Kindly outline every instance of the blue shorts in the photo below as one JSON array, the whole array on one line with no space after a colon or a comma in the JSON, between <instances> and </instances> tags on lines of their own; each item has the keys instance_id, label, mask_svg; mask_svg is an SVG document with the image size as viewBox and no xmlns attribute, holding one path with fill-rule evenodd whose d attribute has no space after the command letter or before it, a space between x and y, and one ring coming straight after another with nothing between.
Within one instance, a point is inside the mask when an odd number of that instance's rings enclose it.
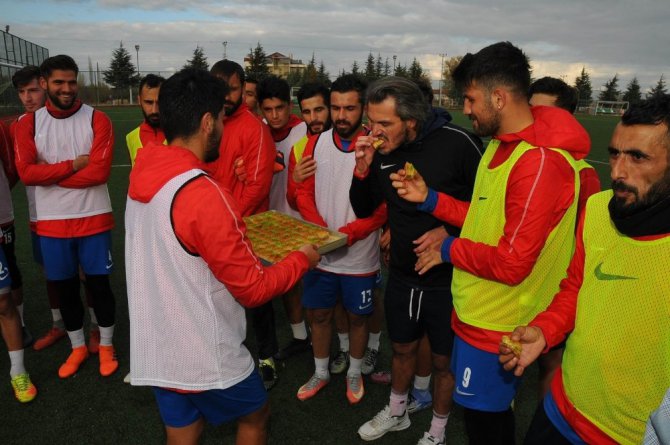
<instances>
[{"instance_id":1,"label":"blue shorts","mask_svg":"<svg viewBox=\"0 0 670 445\"><path fill-rule=\"evenodd\" d=\"M451 365L455 380L455 389L453 393L453 400L460 405L467 408L488 412L502 412L510 408L521 380L510 371L505 371L499 361L497 354L484 351L470 345L457 336L455 336Z\"/></svg>"},{"instance_id":2,"label":"blue shorts","mask_svg":"<svg viewBox=\"0 0 670 445\"><path fill-rule=\"evenodd\" d=\"M337 302L337 298L341 295L344 308L351 313L358 315L366 315L373 312L373 294L375 287L376 275L366 276L355 276L343 275L317 270L313 270L304 275L304 287L302 301L304 307L310 309L319 309L334 308Z\"/></svg>"},{"instance_id":3,"label":"blue shorts","mask_svg":"<svg viewBox=\"0 0 670 445\"><path fill-rule=\"evenodd\" d=\"M12 281L8 265L6 258L2 249L0 249L0 289L5 289L5 288L9 291L11 288Z\"/></svg>"},{"instance_id":4,"label":"blue shorts","mask_svg":"<svg viewBox=\"0 0 670 445\"><path fill-rule=\"evenodd\" d=\"M167 426L177 428L188 426L201 418L214 425L219 425L250 414L262 408L267 401L268 396L258 373L253 371L248 377L232 387L225 389L210 390L196 393L180 393L158 387L152 387L163 423Z\"/></svg>"},{"instance_id":5,"label":"blue shorts","mask_svg":"<svg viewBox=\"0 0 670 445\"><path fill-rule=\"evenodd\" d=\"M84 237L64 238L58 238L43 236L39 237L44 262L43 263L47 280L64 280L79 276L79 266L86 275L109 275L113 269L113 262L111 252L111 231L106 231L101 233Z\"/></svg>"},{"instance_id":6,"label":"blue shorts","mask_svg":"<svg viewBox=\"0 0 670 445\"><path fill-rule=\"evenodd\" d=\"M36 263L43 266L43 258L41 246L40 237L35 231L31 231L31 241L33 258Z\"/></svg>"}]
</instances>

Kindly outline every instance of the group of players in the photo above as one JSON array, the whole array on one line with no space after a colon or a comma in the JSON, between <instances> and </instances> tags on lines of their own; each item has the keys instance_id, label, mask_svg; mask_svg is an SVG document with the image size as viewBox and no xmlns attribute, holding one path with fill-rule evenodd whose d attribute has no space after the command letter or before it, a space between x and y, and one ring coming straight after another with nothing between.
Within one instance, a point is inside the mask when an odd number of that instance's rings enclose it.
<instances>
[{"instance_id":1,"label":"group of players","mask_svg":"<svg viewBox=\"0 0 670 445\"><path fill-rule=\"evenodd\" d=\"M513 401L524 369L539 357L543 400L526 435L526 443L640 443L647 419L669 386L668 271L663 267L670 240L670 97L647 100L625 112L609 144L612 189L602 193L594 169L584 161L591 148L589 136L573 116L577 94L560 80L546 78L531 84L526 54L506 41L465 56L452 76L464 93L464 113L471 119L474 134L453 124L447 111L433 108L430 87L392 76L367 84L355 75L342 75L329 87L307 83L297 95L303 120L291 114L290 86L277 76L250 83L240 65L223 59L206 72L185 69L166 80L152 74L142 79L138 98L145 120L126 137L132 166L126 210L126 267L131 333L131 384L152 386L170 443L196 443L206 422L238 421L237 443L266 443L269 412L267 393L277 382L276 361L312 349L316 371L297 391L298 400L309 400L330 382L331 373L346 373L346 399L359 404L365 393L364 375L374 375L383 315L393 349L389 404L357 431L367 442L410 426L410 413L433 405L433 418L419 445L442 444L453 400L464 408L467 435L474 444L515 443ZM111 211L106 185L114 142L108 117L76 100L77 65L66 55L47 59L32 78L25 67L13 79L27 112L12 125L16 170L28 189L35 255L44 266L55 325L36 345L69 335L73 351L58 371L63 379L75 374L89 353L99 352L101 375L109 376L119 367L113 350L114 298L109 287ZM309 244L272 266L264 265L253 252L241 218L271 209L347 234L347 246L322 256ZM12 385L19 401L31 401L37 393L23 366L21 319L9 291L20 288L20 274L11 266L13 284L2 282L2 328L11 358ZM272 299L281 294L294 339L283 349L278 348ZM88 292L100 339L85 345L80 280ZM246 336L244 308L249 308L257 346L257 364L243 343ZM12 265L12 231L3 229L3 246ZM379 293L381 261L389 268L383 301ZM330 356L333 319L337 328L340 351ZM12 160L3 160L10 194ZM485 151L478 136L492 137ZM410 178L405 169L411 165L417 172Z\"/></svg>"}]
</instances>

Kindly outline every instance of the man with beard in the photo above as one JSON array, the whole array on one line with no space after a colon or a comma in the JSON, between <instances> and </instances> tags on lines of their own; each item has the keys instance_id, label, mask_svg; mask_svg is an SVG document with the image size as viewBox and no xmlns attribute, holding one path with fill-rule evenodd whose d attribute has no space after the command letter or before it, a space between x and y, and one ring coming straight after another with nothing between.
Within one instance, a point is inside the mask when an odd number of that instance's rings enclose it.
<instances>
[{"instance_id":1,"label":"man with beard","mask_svg":"<svg viewBox=\"0 0 670 445\"><path fill-rule=\"evenodd\" d=\"M263 444L267 442L268 396L254 367L254 361L244 344L246 329L244 308L262 304L293 286L307 270L318 262L319 255L313 246L306 245L271 267L265 267L253 252L237 203L223 185L205 173L205 164L218 159L223 123L225 84L207 72L190 69L176 73L163 84L160 96L161 124L168 139L168 147L148 146L139 153L136 166L131 172L126 211L126 265L131 333L131 384L152 387L167 434L167 443L198 443L205 421L215 425L237 420L237 444Z\"/></svg>"},{"instance_id":2,"label":"man with beard","mask_svg":"<svg viewBox=\"0 0 670 445\"><path fill-rule=\"evenodd\" d=\"M131 162L131 166L134 166L135 160L138 150L150 143L166 145L165 137L160 127L160 116L158 104L158 98L161 84L166 80L159 76L152 74L148 74L140 80L138 101L144 118L143 122L126 136L126 140Z\"/></svg>"},{"instance_id":3,"label":"man with beard","mask_svg":"<svg viewBox=\"0 0 670 445\"><path fill-rule=\"evenodd\" d=\"M419 210L427 212L461 229L460 238L450 231L445 240L424 250L419 249L416 269L421 276L430 273L434 266L450 263L454 266L452 286L454 308L452 326L456 335L451 364L456 383L453 400L463 406L467 433L471 444L509 444L515 441L514 416L511 405L521 379L503 371L498 359L498 345L503 335L508 335L521 322L525 324L548 306L565 273L574 244L580 178L574 160L584 158L590 150L589 136L572 115L555 107L530 107L527 99L530 77L529 61L522 51L508 42L500 42L465 56L452 75L464 93L464 113L471 119L474 130L479 136L493 136L479 165L471 202L464 202L455 196L430 190L419 173L411 181L398 174L392 175L393 185L404 199L419 204Z\"/></svg>"},{"instance_id":4,"label":"man with beard","mask_svg":"<svg viewBox=\"0 0 670 445\"><path fill-rule=\"evenodd\" d=\"M247 216L268 210L268 199L272 180L275 149L268 127L250 110L244 101L242 92L245 81L245 72L239 64L229 60L220 60L212 66L210 72L216 77L225 81L228 87L224 105L225 112L224 121L226 130L221 140L218 160L208 165L208 172L231 192L236 201L243 216ZM236 175L236 169L245 171L242 176Z\"/></svg>"},{"instance_id":5,"label":"man with beard","mask_svg":"<svg viewBox=\"0 0 670 445\"><path fill-rule=\"evenodd\" d=\"M79 268L83 271L87 286L91 292L100 332L99 357L99 371L102 376L108 376L115 372L118 366L112 342L115 322L115 303L109 281L109 275L113 268L111 249L111 230L114 226L111 204L106 183L110 173L112 159L113 135L111 122L105 114L77 100L78 87L77 82L78 68L71 56L59 55L45 60L40 68L42 75L39 85L47 91L48 99L45 106L19 120L16 129L16 164L21 179L26 185L35 186L36 220L36 231L39 236L47 279L53 281L58 294L63 320L72 345L72 353L59 369L59 377L66 378L73 376L89 355L83 332L83 308L79 295Z\"/></svg>"},{"instance_id":6,"label":"man with beard","mask_svg":"<svg viewBox=\"0 0 670 445\"><path fill-rule=\"evenodd\" d=\"M512 340L521 342L521 355L515 355L506 347L500 346L500 361L518 377L542 353L561 342L569 332L561 369L554 377L550 391L537 411L526 437L526 443L559 444L568 443L637 444L642 442L646 422L651 412L659 406L670 383L670 319L668 315L668 296L670 292L670 273L666 264L670 250L670 95L662 95L631 106L624 114L614 131L608 148L613 189L596 194L589 199L578 226L576 248L565 277L549 307L524 326L517 327L511 335Z\"/></svg>"},{"instance_id":7,"label":"man with beard","mask_svg":"<svg viewBox=\"0 0 670 445\"><path fill-rule=\"evenodd\" d=\"M304 154L315 161L315 173L297 186L296 203L302 217L307 221L348 234L347 246L324 256L316 269L305 276L302 303L307 310L311 328L315 367L314 375L297 391L298 400L306 400L315 396L330 380L329 366L332 320L337 300L341 298L348 317L350 345L350 363L346 379L346 395L350 404L358 404L364 396L364 387L361 369L368 335L366 321L373 308L372 299L379 267L379 235L377 230L385 220L385 214L381 221L356 219L347 195L349 183L341 179L350 175L355 163L355 153L353 149L358 138L365 134L362 124L364 97L366 83L354 75L343 75L333 83L330 94L330 108L335 121L334 128L309 138Z\"/></svg>"},{"instance_id":8,"label":"man with beard","mask_svg":"<svg viewBox=\"0 0 670 445\"><path fill-rule=\"evenodd\" d=\"M370 136L359 138L356 144L356 166L350 192L352 206L358 217L368 217L381 202L386 201L391 237L389 275L384 300L387 327L393 350L390 403L372 419L359 428L358 435L366 441L378 439L388 432L406 429L411 425L407 409L408 395L413 377L420 340L426 333L430 341L433 363L433 416L430 428L418 442L425 445L443 443L448 416L450 412L453 381L449 368L453 337L447 318L453 308L449 291L453 269L448 265L442 265L426 274L418 274L415 268L417 253L436 242L426 234L443 225L448 233L458 234L458 228L443 223L434 216L419 211L416 206L400 198L393 187L389 175L393 172L402 172L406 162L411 162L433 187L468 201L471 195L477 165L481 156L481 141L460 127L450 124L451 117L446 111L430 107L416 84L408 79L389 77L374 82L367 90L367 114L371 128ZM372 146L374 141L382 141L377 150Z\"/></svg>"}]
</instances>

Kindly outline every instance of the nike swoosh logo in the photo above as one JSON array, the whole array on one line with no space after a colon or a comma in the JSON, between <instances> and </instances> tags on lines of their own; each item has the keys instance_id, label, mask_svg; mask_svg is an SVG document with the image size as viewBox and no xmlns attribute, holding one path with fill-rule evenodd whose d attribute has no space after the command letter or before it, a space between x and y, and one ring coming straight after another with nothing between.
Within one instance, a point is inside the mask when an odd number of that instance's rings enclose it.
<instances>
[{"instance_id":1,"label":"nike swoosh logo","mask_svg":"<svg viewBox=\"0 0 670 445\"><path fill-rule=\"evenodd\" d=\"M457 394L465 396L475 396L475 394L473 393L468 393L460 390L460 389L457 385L456 390Z\"/></svg>"},{"instance_id":2,"label":"nike swoosh logo","mask_svg":"<svg viewBox=\"0 0 670 445\"><path fill-rule=\"evenodd\" d=\"M392 167L396 166L396 164L390 164L386 165L382 164L380 166L381 171L382 170Z\"/></svg>"},{"instance_id":3,"label":"nike swoosh logo","mask_svg":"<svg viewBox=\"0 0 670 445\"><path fill-rule=\"evenodd\" d=\"M599 280L607 281L616 280L635 280L639 278L634 277L619 275L609 274L604 272L601 270L603 263L603 262L597 265L594 271L595 277Z\"/></svg>"},{"instance_id":4,"label":"nike swoosh logo","mask_svg":"<svg viewBox=\"0 0 670 445\"><path fill-rule=\"evenodd\" d=\"M364 306L360 306L360 304L358 310L363 310L368 308L373 304L371 303L368 304Z\"/></svg>"},{"instance_id":5,"label":"nike swoosh logo","mask_svg":"<svg viewBox=\"0 0 670 445\"><path fill-rule=\"evenodd\" d=\"M486 197L479 196L481 197L477 198L481 201L481 200L485 200L488 198Z\"/></svg>"}]
</instances>

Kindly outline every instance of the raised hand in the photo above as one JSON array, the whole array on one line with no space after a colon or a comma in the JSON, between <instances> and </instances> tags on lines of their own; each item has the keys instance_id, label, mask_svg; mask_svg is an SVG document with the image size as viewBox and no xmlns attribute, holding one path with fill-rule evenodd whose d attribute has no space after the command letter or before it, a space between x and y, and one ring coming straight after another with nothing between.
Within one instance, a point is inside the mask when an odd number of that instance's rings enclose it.
<instances>
[{"instance_id":1,"label":"raised hand","mask_svg":"<svg viewBox=\"0 0 670 445\"><path fill-rule=\"evenodd\" d=\"M507 371L513 371L515 376L520 377L527 367L531 365L539 356L546 346L546 341L542 332L538 327L530 326L519 326L510 334L511 341L520 342L522 347L520 355L515 355L510 348L501 343L499 347L499 361Z\"/></svg>"},{"instance_id":2,"label":"raised hand","mask_svg":"<svg viewBox=\"0 0 670 445\"><path fill-rule=\"evenodd\" d=\"M408 201L418 203L423 203L426 199L428 195L428 187L420 174L417 170L412 179L407 179L405 169L401 169L396 172L389 175L392 182L392 186L397 189L397 192L399 196Z\"/></svg>"},{"instance_id":3,"label":"raised hand","mask_svg":"<svg viewBox=\"0 0 670 445\"><path fill-rule=\"evenodd\" d=\"M297 183L301 183L306 179L315 174L316 168L316 161L310 156L304 156L295 166L293 173L292 179Z\"/></svg>"},{"instance_id":4,"label":"raised hand","mask_svg":"<svg viewBox=\"0 0 670 445\"><path fill-rule=\"evenodd\" d=\"M371 136L360 136L357 140L355 146L356 165L355 169L359 174L364 175L367 173L374 157L375 150L372 144L375 138Z\"/></svg>"}]
</instances>

